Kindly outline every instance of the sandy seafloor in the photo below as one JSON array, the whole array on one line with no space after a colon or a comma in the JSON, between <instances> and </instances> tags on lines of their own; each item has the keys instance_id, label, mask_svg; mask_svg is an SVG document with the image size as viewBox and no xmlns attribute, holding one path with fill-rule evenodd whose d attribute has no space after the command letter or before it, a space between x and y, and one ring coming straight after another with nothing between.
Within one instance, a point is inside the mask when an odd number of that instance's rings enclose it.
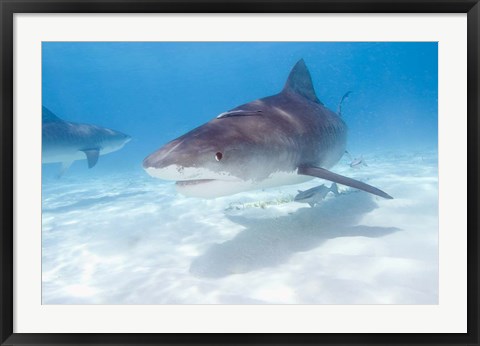
<instances>
[{"instance_id":1,"label":"sandy seafloor","mask_svg":"<svg viewBox=\"0 0 480 346\"><path fill-rule=\"evenodd\" d=\"M411 153L385 152L377 155L363 155L368 166L352 170L345 158L333 168L335 172L365 181L391 194L396 199L388 200L340 186L341 195L335 198L331 193L322 204L314 207L292 201L297 191L320 185L324 181L316 179L303 184L249 192L211 200L183 197L176 192L174 184L151 178L144 172L114 174L94 179L66 175L60 179L46 179L43 184L42 257L42 304L438 304L438 171L436 152Z\"/></svg>"}]
</instances>

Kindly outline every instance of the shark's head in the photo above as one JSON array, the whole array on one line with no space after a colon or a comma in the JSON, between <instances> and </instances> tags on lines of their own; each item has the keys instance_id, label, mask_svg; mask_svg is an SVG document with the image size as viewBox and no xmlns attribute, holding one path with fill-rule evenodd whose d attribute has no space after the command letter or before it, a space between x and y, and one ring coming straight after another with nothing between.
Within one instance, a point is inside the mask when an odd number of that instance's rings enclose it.
<instances>
[{"instance_id":1,"label":"shark's head","mask_svg":"<svg viewBox=\"0 0 480 346\"><path fill-rule=\"evenodd\" d=\"M147 157L143 162L143 167L151 176L166 180L174 180L180 193L190 196L209 198L232 194L250 189L250 185L255 184L256 180L267 177L269 172L268 157L272 155L263 138L256 138L257 131L249 131L249 119L215 119L168 143Z\"/></svg>"},{"instance_id":2,"label":"shark's head","mask_svg":"<svg viewBox=\"0 0 480 346\"><path fill-rule=\"evenodd\" d=\"M106 129L102 129L101 144L102 150L102 154L116 151L120 149L133 138L130 136L121 132L104 128Z\"/></svg>"}]
</instances>

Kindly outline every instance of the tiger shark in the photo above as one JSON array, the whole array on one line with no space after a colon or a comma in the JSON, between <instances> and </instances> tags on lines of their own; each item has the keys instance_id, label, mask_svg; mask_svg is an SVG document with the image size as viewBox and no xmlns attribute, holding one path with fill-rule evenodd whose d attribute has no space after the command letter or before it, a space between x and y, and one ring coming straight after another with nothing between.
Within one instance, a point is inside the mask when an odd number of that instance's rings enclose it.
<instances>
[{"instance_id":1,"label":"tiger shark","mask_svg":"<svg viewBox=\"0 0 480 346\"><path fill-rule=\"evenodd\" d=\"M280 93L247 103L220 114L208 122L171 141L144 159L143 166L147 173L156 178L175 181L178 192L187 196L206 198L212 198L234 194L245 191L301 183L317 177L329 181L359 189L384 198L393 199L390 195L379 189L360 181L337 174L329 170L339 161L345 152L347 136L347 127L341 116L328 109L316 96L310 73L303 59L300 59L291 71L284 87Z\"/></svg>"},{"instance_id":2,"label":"tiger shark","mask_svg":"<svg viewBox=\"0 0 480 346\"><path fill-rule=\"evenodd\" d=\"M62 175L75 160L87 159L88 167L91 168L98 162L99 156L113 152L122 148L125 144L131 140L131 137L120 132L98 126L87 124L82 124L65 121L59 118L43 105L42 110L42 163L53 163L58 162L62 164L60 175Z\"/></svg>"}]
</instances>

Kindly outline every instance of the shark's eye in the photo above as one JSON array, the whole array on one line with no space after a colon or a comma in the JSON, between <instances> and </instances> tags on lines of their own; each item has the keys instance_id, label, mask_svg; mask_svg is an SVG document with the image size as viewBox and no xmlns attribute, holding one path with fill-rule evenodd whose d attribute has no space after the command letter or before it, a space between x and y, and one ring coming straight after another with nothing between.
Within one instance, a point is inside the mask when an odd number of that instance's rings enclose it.
<instances>
[{"instance_id":1,"label":"shark's eye","mask_svg":"<svg viewBox=\"0 0 480 346\"><path fill-rule=\"evenodd\" d=\"M215 157L216 161L220 161L222 159L223 155L221 152L217 152L215 155Z\"/></svg>"}]
</instances>

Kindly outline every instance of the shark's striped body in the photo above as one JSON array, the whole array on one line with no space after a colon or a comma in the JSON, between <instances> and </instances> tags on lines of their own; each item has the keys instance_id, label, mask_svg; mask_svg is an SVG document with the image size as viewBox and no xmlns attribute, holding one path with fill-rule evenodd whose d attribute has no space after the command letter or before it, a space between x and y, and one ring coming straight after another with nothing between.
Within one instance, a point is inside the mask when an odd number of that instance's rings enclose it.
<instances>
[{"instance_id":1,"label":"shark's striped body","mask_svg":"<svg viewBox=\"0 0 480 346\"><path fill-rule=\"evenodd\" d=\"M324 106L316 97L309 72L304 62L300 60L293 69L284 88L280 93L242 105L222 114L205 124L168 143L145 159L143 164L148 173L156 177L177 181L177 186L183 194L200 197L214 197L231 194L247 190L297 183L318 177L358 188L388 198L392 198L382 191L363 183L337 175L327 170L335 165L345 152L347 133L347 127L341 117Z\"/></svg>"}]
</instances>

